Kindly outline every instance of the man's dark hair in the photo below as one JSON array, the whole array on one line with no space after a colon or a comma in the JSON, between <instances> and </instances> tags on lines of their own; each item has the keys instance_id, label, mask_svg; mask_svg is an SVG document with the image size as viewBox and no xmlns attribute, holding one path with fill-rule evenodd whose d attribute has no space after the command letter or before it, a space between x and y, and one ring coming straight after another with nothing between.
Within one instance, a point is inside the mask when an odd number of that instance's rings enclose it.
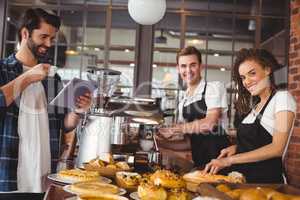
<instances>
[{"instance_id":1,"label":"man's dark hair","mask_svg":"<svg viewBox=\"0 0 300 200\"><path fill-rule=\"evenodd\" d=\"M38 9L30 9L26 10L22 17L21 17L18 29L18 39L20 42L22 38L21 36L21 32L22 28L27 28L29 32L30 36L31 35L34 29L38 29L40 27L40 23L43 22L44 22L51 25L57 29L59 29L60 25L61 24L60 19L58 16L51 14L40 8L36 8Z\"/></svg>"},{"instance_id":2,"label":"man's dark hair","mask_svg":"<svg viewBox=\"0 0 300 200\"><path fill-rule=\"evenodd\" d=\"M180 50L177 54L176 61L178 65L179 57L183 56L192 55L196 55L198 59L199 64L203 63L202 62L201 54L199 50L193 46L190 46L186 47Z\"/></svg>"}]
</instances>

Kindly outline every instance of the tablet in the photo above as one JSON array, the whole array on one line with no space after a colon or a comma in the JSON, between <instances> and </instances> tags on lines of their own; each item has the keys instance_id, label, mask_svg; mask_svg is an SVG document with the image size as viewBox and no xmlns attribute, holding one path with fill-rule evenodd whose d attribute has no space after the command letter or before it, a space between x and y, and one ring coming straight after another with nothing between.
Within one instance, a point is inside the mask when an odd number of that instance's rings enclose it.
<instances>
[{"instance_id":1,"label":"tablet","mask_svg":"<svg viewBox=\"0 0 300 200\"><path fill-rule=\"evenodd\" d=\"M84 94L90 92L92 95L96 88L95 86L92 82L76 78L73 78L73 79L66 84L66 85L58 94L49 104L52 105L60 107L68 108L72 109L72 110L76 108L76 99L80 96L84 95Z\"/></svg>"}]
</instances>

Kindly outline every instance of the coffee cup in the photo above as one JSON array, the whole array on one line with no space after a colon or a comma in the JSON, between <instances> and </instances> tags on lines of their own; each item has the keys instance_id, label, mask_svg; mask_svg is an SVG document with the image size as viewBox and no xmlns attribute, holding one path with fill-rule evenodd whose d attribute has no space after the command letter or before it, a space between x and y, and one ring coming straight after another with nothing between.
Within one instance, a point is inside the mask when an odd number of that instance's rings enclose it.
<instances>
[{"instance_id":1,"label":"coffee cup","mask_svg":"<svg viewBox=\"0 0 300 200\"><path fill-rule=\"evenodd\" d=\"M52 66L49 67L48 77L49 75L49 77L53 77L57 71L59 69L57 67L52 65Z\"/></svg>"}]
</instances>

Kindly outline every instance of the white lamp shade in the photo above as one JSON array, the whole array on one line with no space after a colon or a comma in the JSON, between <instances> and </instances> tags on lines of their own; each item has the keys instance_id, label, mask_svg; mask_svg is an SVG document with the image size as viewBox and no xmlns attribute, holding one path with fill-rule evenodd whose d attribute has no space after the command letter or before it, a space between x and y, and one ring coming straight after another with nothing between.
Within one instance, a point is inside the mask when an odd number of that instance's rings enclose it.
<instances>
[{"instance_id":1,"label":"white lamp shade","mask_svg":"<svg viewBox=\"0 0 300 200\"><path fill-rule=\"evenodd\" d=\"M152 25L156 23L162 19L165 13L166 9L166 0L129 0L128 5L128 10L130 15L133 19L135 21L140 24L145 25Z\"/></svg>"}]
</instances>

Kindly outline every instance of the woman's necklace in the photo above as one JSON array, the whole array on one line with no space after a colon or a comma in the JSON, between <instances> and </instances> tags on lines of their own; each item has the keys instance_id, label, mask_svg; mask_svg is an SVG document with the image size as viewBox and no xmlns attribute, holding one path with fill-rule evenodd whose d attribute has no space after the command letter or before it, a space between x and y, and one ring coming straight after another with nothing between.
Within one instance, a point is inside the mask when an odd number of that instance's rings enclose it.
<instances>
[{"instance_id":1,"label":"woman's necklace","mask_svg":"<svg viewBox=\"0 0 300 200\"><path fill-rule=\"evenodd\" d=\"M261 110L264 106L272 94L272 92L271 92L264 101L260 101L259 103L255 105L252 111L253 116L255 117L259 114Z\"/></svg>"}]
</instances>

